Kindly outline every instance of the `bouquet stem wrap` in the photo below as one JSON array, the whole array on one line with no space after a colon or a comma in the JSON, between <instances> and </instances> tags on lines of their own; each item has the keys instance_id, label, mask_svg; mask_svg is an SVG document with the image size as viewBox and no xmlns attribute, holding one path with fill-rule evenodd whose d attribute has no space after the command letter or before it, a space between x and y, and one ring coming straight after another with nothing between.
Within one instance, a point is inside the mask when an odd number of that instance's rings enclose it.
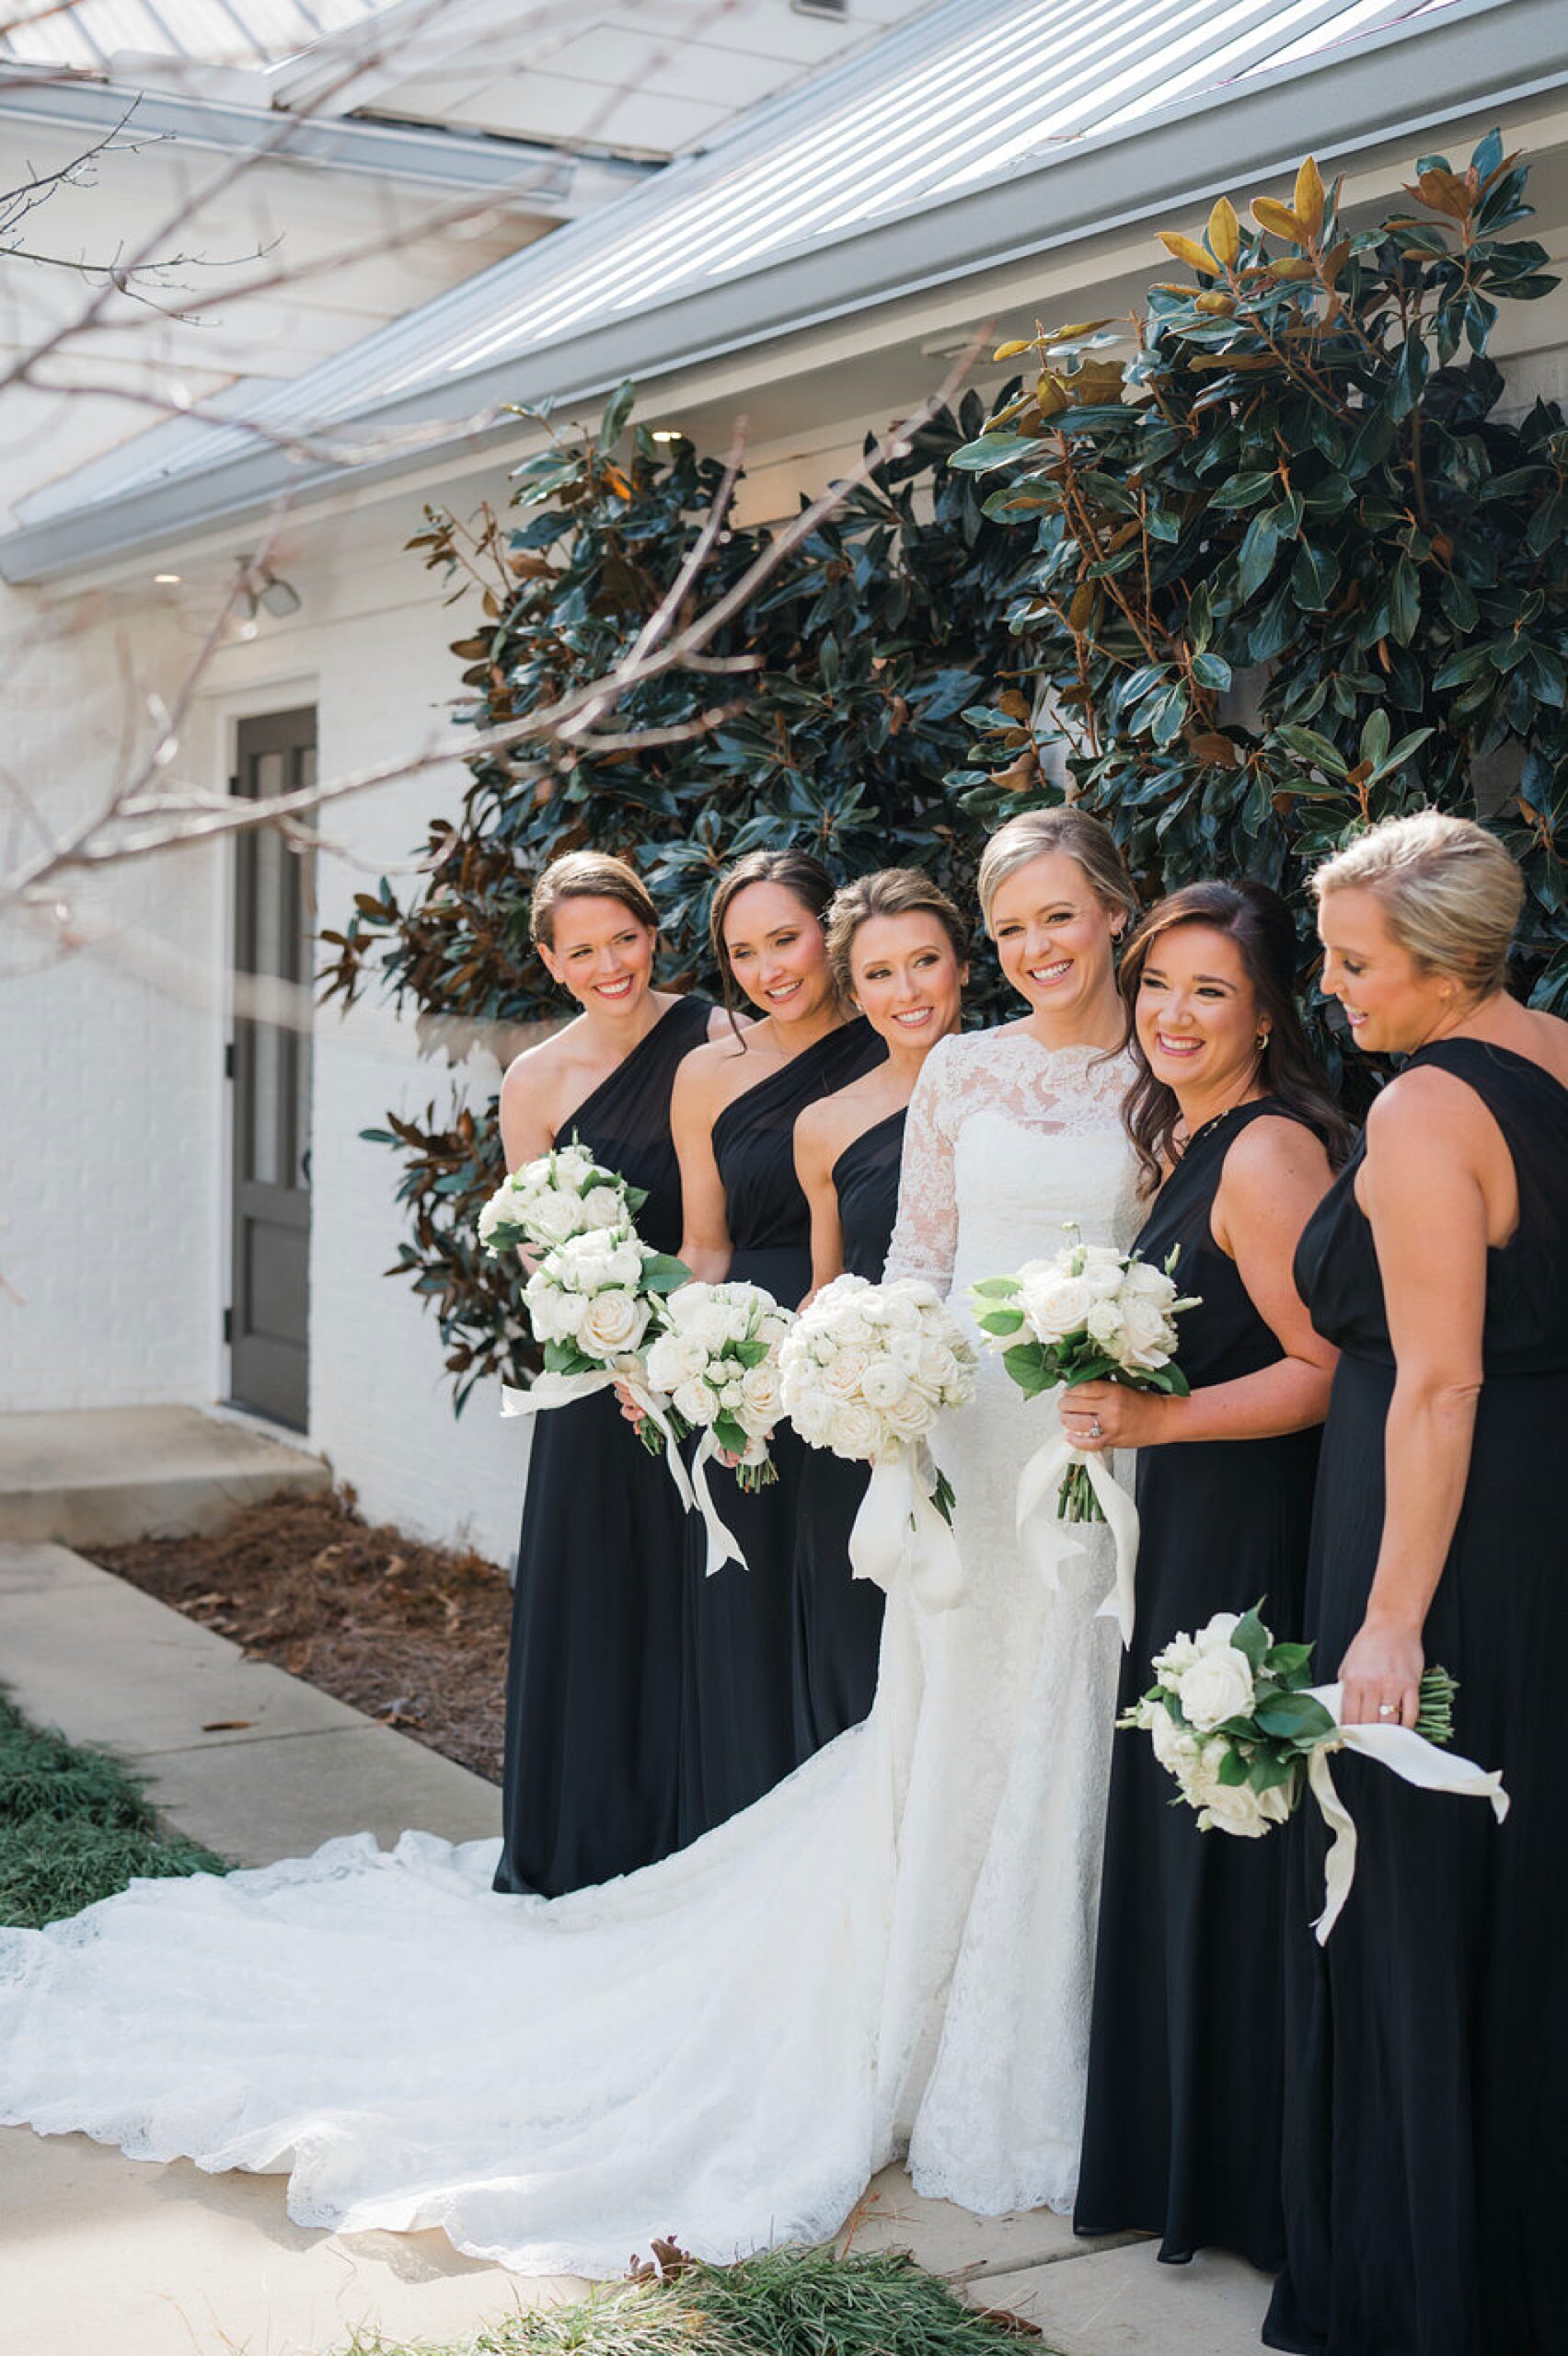
<instances>
[{"instance_id":1,"label":"bouquet stem wrap","mask_svg":"<svg viewBox=\"0 0 1568 2356\"><path fill-rule=\"evenodd\" d=\"M618 1384L623 1387L645 1418L658 1429L664 1441L663 1459L686 1512L696 1508L693 1485L680 1454L676 1433L670 1420L668 1400L649 1387L639 1371L606 1368L570 1374L541 1372L526 1389L503 1384L501 1413L503 1417L525 1417L574 1403Z\"/></svg>"},{"instance_id":2,"label":"bouquet stem wrap","mask_svg":"<svg viewBox=\"0 0 1568 2356\"><path fill-rule=\"evenodd\" d=\"M875 1463L850 1534L848 1551L853 1576L870 1580L890 1593L898 1580L905 1581L918 1608L932 1613L952 1610L964 1599L965 1580L953 1531L934 1501L937 1470L924 1438L905 1443L891 1460Z\"/></svg>"},{"instance_id":3,"label":"bouquet stem wrap","mask_svg":"<svg viewBox=\"0 0 1568 2356\"><path fill-rule=\"evenodd\" d=\"M1058 1519L1056 1501L1062 1477L1075 1463L1084 1468L1115 1545L1115 1581L1098 1615L1116 1618L1124 1647L1131 1647L1139 1519L1135 1500L1116 1482L1101 1454L1075 1449L1066 1432L1059 1427L1025 1463L1020 1474L1016 1503L1016 1530L1020 1549L1050 1591L1060 1589L1062 1566L1086 1550L1075 1526Z\"/></svg>"},{"instance_id":4,"label":"bouquet stem wrap","mask_svg":"<svg viewBox=\"0 0 1568 2356\"><path fill-rule=\"evenodd\" d=\"M1499 1771L1489 1771L1433 1743L1403 1726L1370 1723L1341 1727L1339 1737L1312 1750L1308 1760L1308 1783L1332 1838L1325 1866L1325 1906L1313 1926L1319 1946L1325 1944L1344 1905L1354 1881L1357 1842L1356 1828L1335 1790L1330 1765L1331 1751L1342 1749L1376 1760L1409 1784L1425 1789L1489 1799L1498 1823L1505 1819L1510 1804ZM1307 1689L1338 1724L1343 1700L1343 1687L1337 1684Z\"/></svg>"}]
</instances>

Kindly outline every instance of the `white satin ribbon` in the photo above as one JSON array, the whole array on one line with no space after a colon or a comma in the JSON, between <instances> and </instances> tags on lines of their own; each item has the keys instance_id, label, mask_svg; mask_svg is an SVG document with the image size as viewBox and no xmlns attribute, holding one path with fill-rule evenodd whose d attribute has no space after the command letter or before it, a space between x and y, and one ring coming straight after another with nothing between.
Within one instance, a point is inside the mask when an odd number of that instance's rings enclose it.
<instances>
[{"instance_id":1,"label":"white satin ribbon","mask_svg":"<svg viewBox=\"0 0 1568 2356\"><path fill-rule=\"evenodd\" d=\"M714 1505L707 1476L707 1465L722 1453L710 1426L704 1430L693 1456L686 1508L699 1512L705 1526L707 1546L705 1571L709 1577L732 1560L749 1569L744 1553Z\"/></svg>"},{"instance_id":2,"label":"white satin ribbon","mask_svg":"<svg viewBox=\"0 0 1568 2356\"><path fill-rule=\"evenodd\" d=\"M915 1603L928 1612L953 1610L964 1598L965 1579L954 1533L932 1500L938 1473L928 1445L920 1440L905 1443L893 1461L873 1465L866 1492L849 1535L848 1553L853 1576L871 1581L890 1593L898 1580L907 1581Z\"/></svg>"},{"instance_id":3,"label":"white satin ribbon","mask_svg":"<svg viewBox=\"0 0 1568 2356\"><path fill-rule=\"evenodd\" d=\"M571 1375L542 1371L526 1389L502 1384L501 1415L508 1418L527 1416L568 1404L619 1384L664 1438L663 1459L686 1512L695 1509L697 1501L669 1415L669 1401L648 1386L635 1371L607 1368Z\"/></svg>"},{"instance_id":4,"label":"white satin ribbon","mask_svg":"<svg viewBox=\"0 0 1568 2356\"><path fill-rule=\"evenodd\" d=\"M1114 1584L1096 1615L1116 1617L1124 1648L1131 1646L1134 1621L1136 1569L1140 1520L1134 1499L1115 1481L1101 1455L1076 1449L1065 1430L1058 1428L1024 1464L1020 1474L1016 1503L1016 1534L1020 1550L1049 1590L1059 1590L1062 1566L1087 1550L1079 1532L1086 1525L1069 1523L1057 1516L1057 1493L1064 1476L1073 1463L1083 1463L1115 1545Z\"/></svg>"},{"instance_id":5,"label":"white satin ribbon","mask_svg":"<svg viewBox=\"0 0 1568 2356\"><path fill-rule=\"evenodd\" d=\"M1488 1798L1499 1824L1505 1819L1510 1804L1499 1771L1488 1771L1400 1725L1365 1724L1347 1727L1309 1754L1309 1784L1332 1837L1325 1866L1325 1907L1313 1926L1318 1944L1324 1945L1340 1915L1354 1882L1357 1843L1356 1828L1335 1790L1329 1763L1331 1751L1344 1749L1378 1761L1412 1785L1430 1790ZM1339 1725L1343 1689L1339 1683L1308 1690Z\"/></svg>"}]
</instances>

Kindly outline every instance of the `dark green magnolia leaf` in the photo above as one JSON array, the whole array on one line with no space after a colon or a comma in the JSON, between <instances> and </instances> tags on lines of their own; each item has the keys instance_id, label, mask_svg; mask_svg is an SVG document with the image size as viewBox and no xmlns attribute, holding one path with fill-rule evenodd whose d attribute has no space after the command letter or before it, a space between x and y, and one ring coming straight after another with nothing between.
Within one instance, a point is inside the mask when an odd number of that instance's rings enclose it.
<instances>
[{"instance_id":1,"label":"dark green magnolia leaf","mask_svg":"<svg viewBox=\"0 0 1568 2356\"><path fill-rule=\"evenodd\" d=\"M1202 687L1216 690L1229 687L1232 677L1231 665L1222 656L1210 651L1195 653L1190 666L1193 679Z\"/></svg>"},{"instance_id":2,"label":"dark green magnolia leaf","mask_svg":"<svg viewBox=\"0 0 1568 2356\"><path fill-rule=\"evenodd\" d=\"M1254 517L1249 527L1240 549L1237 573L1239 594L1244 598L1254 596L1272 571L1278 546L1278 532L1271 511Z\"/></svg>"}]
</instances>

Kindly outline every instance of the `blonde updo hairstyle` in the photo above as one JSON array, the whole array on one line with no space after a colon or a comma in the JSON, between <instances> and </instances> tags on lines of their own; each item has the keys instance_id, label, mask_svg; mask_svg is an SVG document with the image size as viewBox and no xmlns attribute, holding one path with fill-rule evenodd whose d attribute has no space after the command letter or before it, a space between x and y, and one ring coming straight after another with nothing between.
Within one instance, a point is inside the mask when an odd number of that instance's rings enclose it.
<instances>
[{"instance_id":1,"label":"blonde updo hairstyle","mask_svg":"<svg viewBox=\"0 0 1568 2356\"><path fill-rule=\"evenodd\" d=\"M851 956L853 941L861 927L871 919L919 913L931 915L947 935L961 968L968 963L969 950L966 928L957 907L941 889L920 871L908 868L890 868L853 879L836 891L824 917L825 941L837 990L846 1000L853 996Z\"/></svg>"},{"instance_id":2,"label":"blonde updo hairstyle","mask_svg":"<svg viewBox=\"0 0 1568 2356\"><path fill-rule=\"evenodd\" d=\"M1509 950L1524 899L1524 882L1514 860L1493 835L1472 821L1430 810L1383 821L1318 868L1311 881L1319 901L1338 889L1366 889L1379 900L1391 939L1424 969L1450 977L1478 1000L1506 987Z\"/></svg>"},{"instance_id":3,"label":"blonde updo hairstyle","mask_svg":"<svg viewBox=\"0 0 1568 2356\"><path fill-rule=\"evenodd\" d=\"M1005 823L988 840L978 869L977 889L986 932L993 932L992 913L996 894L1007 879L1039 857L1055 854L1067 855L1079 868L1094 895L1111 914L1120 914L1127 924L1136 920L1139 906L1120 849L1109 828L1098 817L1071 805L1023 812Z\"/></svg>"},{"instance_id":4,"label":"blonde updo hairstyle","mask_svg":"<svg viewBox=\"0 0 1568 2356\"><path fill-rule=\"evenodd\" d=\"M619 903L640 923L655 932L660 929L657 908L642 879L626 860L589 849L565 852L542 872L535 885L530 903L530 929L533 941L553 949L556 914L563 902L575 898L604 897Z\"/></svg>"}]
</instances>

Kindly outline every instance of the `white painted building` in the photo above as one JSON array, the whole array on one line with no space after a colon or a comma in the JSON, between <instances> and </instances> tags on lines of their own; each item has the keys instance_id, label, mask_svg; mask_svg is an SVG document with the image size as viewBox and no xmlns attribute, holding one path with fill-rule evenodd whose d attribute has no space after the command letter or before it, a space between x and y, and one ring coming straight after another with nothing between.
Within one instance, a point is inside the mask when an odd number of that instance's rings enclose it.
<instances>
[{"instance_id":1,"label":"white painted building","mask_svg":"<svg viewBox=\"0 0 1568 2356\"><path fill-rule=\"evenodd\" d=\"M747 515L781 515L936 380L983 322L1125 313L1160 265L1155 225L1193 226L1216 196L1279 187L1306 150L1346 175L1354 205L1382 208L1424 151L1466 152L1494 121L1532 156L1539 234L1561 267L1568 244L1568 20L1553 0L947 0L794 9L781 0L536 9L396 0L374 20L337 0L343 24L285 62L221 66L222 117L182 64L148 99L170 143L115 165L127 222L154 217L168 177L210 162L265 81L275 115L333 96L297 133L313 159L268 162L249 223L275 227L292 256L336 248L393 205L409 231L396 256L234 306L216 329L170 328L154 371L185 370L202 416L155 424L110 398L31 412L0 449L6 724L0 760L58 829L104 799L125 724L125 672L171 704L215 605L285 484L292 497L271 561L300 603L224 644L202 676L165 781L219 791L271 741L339 776L432 742L455 681L441 591L403 548L425 501L502 503L526 443L515 424L471 430L492 402L542 398L585 415L626 375L642 385L642 416L720 449L749 420ZM69 918L85 945L62 956L47 928L6 927L0 1011L6 1117L1 1220L0 1408L266 1400L304 1371L298 1421L371 1513L508 1558L521 1499L522 1444L481 1389L454 1424L434 1322L386 1269L401 1233L391 1157L357 1136L386 1113L444 1101L450 1080L383 1008L323 1012L301 1066L242 1034L239 1080L225 1075L236 1027L219 976L235 952L235 855L203 849L85 881ZM456 766L337 805L315 865L319 922L340 922L356 888L410 857ZM101 49L86 81L22 87L0 74L0 139L25 124L35 162L127 69ZM1562 292L1507 321L1516 391L1567 391L1568 299ZM233 1167L236 1099L250 1096L263 1161L281 1152L286 1201L248 1197ZM224 1339L248 1221L263 1241L252 1337L283 1356ZM464 237L432 225L458 187L495 191ZM106 341L72 362L113 385L130 349ZM204 249L234 256L244 206L213 215ZM213 401L243 408L248 425L213 422ZM349 465L347 445L375 438L375 463ZM392 51L385 29L407 18L412 46ZM302 466L282 443L329 444Z\"/></svg>"}]
</instances>

